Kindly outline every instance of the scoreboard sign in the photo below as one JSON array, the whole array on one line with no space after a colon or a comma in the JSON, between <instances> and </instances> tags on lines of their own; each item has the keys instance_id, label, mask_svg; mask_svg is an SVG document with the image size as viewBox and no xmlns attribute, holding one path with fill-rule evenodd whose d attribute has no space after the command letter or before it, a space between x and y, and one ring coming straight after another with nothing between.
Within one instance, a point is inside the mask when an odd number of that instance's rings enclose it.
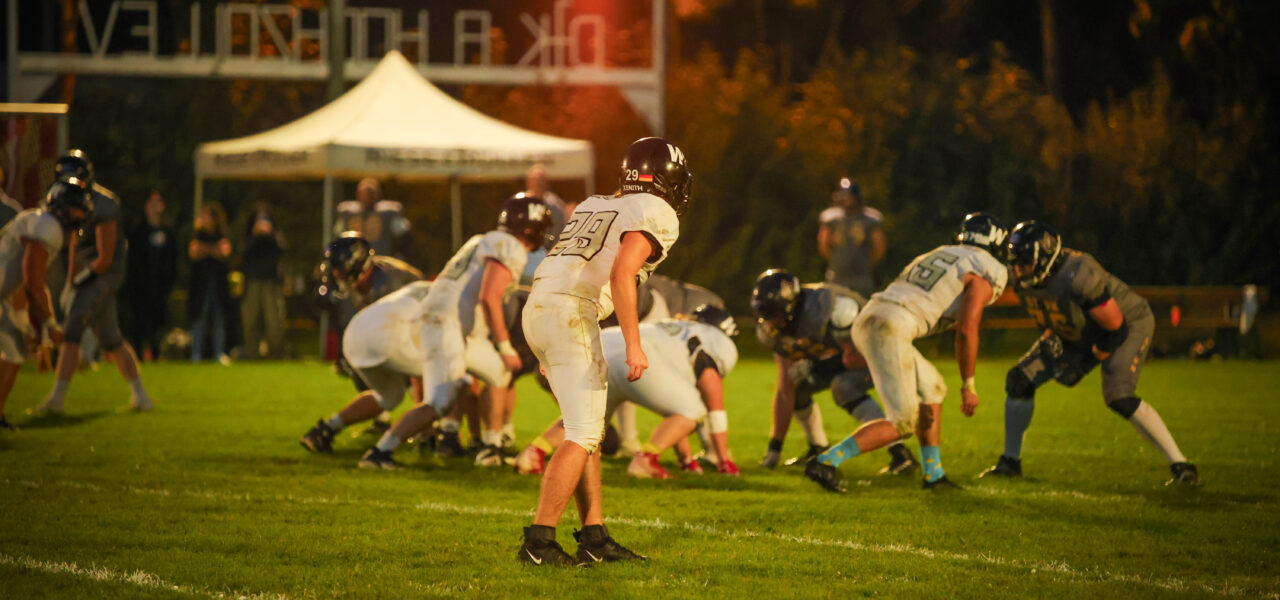
<instances>
[{"instance_id":1,"label":"scoreboard sign","mask_svg":"<svg viewBox=\"0 0 1280 600\"><path fill-rule=\"evenodd\" d=\"M347 1L342 15L346 42L343 75L347 80L361 80L388 50L400 50L430 80L438 84L563 85L617 85L655 129L661 131L665 1L620 2L600 0L441 0L427 3L404 0ZM267 2L171 2L163 0L75 0L72 11L63 11L64 3L6 1L8 76L7 97L12 101L31 101L41 94L58 74L69 73L104 76L195 77L324 80L329 74L330 24L324 2L302 0Z\"/></svg>"}]
</instances>

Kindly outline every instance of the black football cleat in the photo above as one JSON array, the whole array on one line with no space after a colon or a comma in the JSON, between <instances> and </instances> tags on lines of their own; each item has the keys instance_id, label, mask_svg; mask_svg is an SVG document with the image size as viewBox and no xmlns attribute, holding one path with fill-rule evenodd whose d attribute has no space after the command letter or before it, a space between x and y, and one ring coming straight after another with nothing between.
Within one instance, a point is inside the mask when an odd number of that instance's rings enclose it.
<instances>
[{"instance_id":1,"label":"black football cleat","mask_svg":"<svg viewBox=\"0 0 1280 600\"><path fill-rule=\"evenodd\" d=\"M839 493L845 493L846 490L841 481L836 467L823 463L815 456L806 463L804 473L809 479L817 483L830 492Z\"/></svg>"},{"instance_id":2,"label":"black football cleat","mask_svg":"<svg viewBox=\"0 0 1280 600\"><path fill-rule=\"evenodd\" d=\"M997 464L981 472L978 476L980 478L991 476L1018 477L1022 477L1021 463L1020 459L1011 458L1005 455L1001 455L998 460Z\"/></svg>"},{"instance_id":3,"label":"black football cleat","mask_svg":"<svg viewBox=\"0 0 1280 600\"><path fill-rule=\"evenodd\" d=\"M1196 468L1193 464L1186 462L1173 463L1170 467L1173 477L1164 485L1173 485L1178 484L1190 486L1197 486L1201 484L1201 480L1199 476Z\"/></svg>"},{"instance_id":4,"label":"black football cleat","mask_svg":"<svg viewBox=\"0 0 1280 600\"><path fill-rule=\"evenodd\" d=\"M380 420L374 420L370 425L360 432L359 437L370 436L377 438L379 438L390 429L391 424Z\"/></svg>"},{"instance_id":5,"label":"black football cleat","mask_svg":"<svg viewBox=\"0 0 1280 600\"><path fill-rule=\"evenodd\" d=\"M322 421L318 421L300 440L301 445L312 452L323 453L331 453L335 432L331 429Z\"/></svg>"},{"instance_id":6,"label":"black football cleat","mask_svg":"<svg viewBox=\"0 0 1280 600\"><path fill-rule=\"evenodd\" d=\"M580 566L580 562L564 551L562 547L555 541L555 528L547 527L532 526L524 528L524 540L517 557L519 562L539 566Z\"/></svg>"},{"instance_id":7,"label":"black football cleat","mask_svg":"<svg viewBox=\"0 0 1280 600\"><path fill-rule=\"evenodd\" d=\"M0 415L0 431L16 431L16 429L13 425L8 422L6 418L2 415Z\"/></svg>"},{"instance_id":8,"label":"black football cleat","mask_svg":"<svg viewBox=\"0 0 1280 600\"><path fill-rule=\"evenodd\" d=\"M585 527L580 531L575 531L573 535L579 544L576 555L579 562L587 564L628 560L647 560L647 558L632 551L616 543L608 533L605 525L591 525Z\"/></svg>"},{"instance_id":9,"label":"black football cleat","mask_svg":"<svg viewBox=\"0 0 1280 600\"><path fill-rule=\"evenodd\" d=\"M930 481L927 479L923 480L921 488L925 490L935 490L939 491L948 490L962 490L964 489L944 475L936 480Z\"/></svg>"},{"instance_id":10,"label":"black football cleat","mask_svg":"<svg viewBox=\"0 0 1280 600\"><path fill-rule=\"evenodd\" d=\"M790 458L784 462L784 466L806 466L809 461L826 451L828 447L819 445L810 445L808 450L805 455Z\"/></svg>"},{"instance_id":11,"label":"black football cleat","mask_svg":"<svg viewBox=\"0 0 1280 600\"><path fill-rule=\"evenodd\" d=\"M896 443L886 448L891 457L889 464L881 468L878 474L890 474L895 475L913 472L919 467L919 463L910 450L903 443Z\"/></svg>"},{"instance_id":12,"label":"black football cleat","mask_svg":"<svg viewBox=\"0 0 1280 600\"><path fill-rule=\"evenodd\" d=\"M394 470L400 469L401 465L393 459L391 452L384 451L380 450L375 447L368 450L361 458L358 463L358 466L363 469L371 469Z\"/></svg>"},{"instance_id":13,"label":"black football cleat","mask_svg":"<svg viewBox=\"0 0 1280 600\"><path fill-rule=\"evenodd\" d=\"M467 456L468 452L461 444L458 433L454 432L443 432L438 435L436 442L435 451L438 455L453 458L457 458Z\"/></svg>"}]
</instances>

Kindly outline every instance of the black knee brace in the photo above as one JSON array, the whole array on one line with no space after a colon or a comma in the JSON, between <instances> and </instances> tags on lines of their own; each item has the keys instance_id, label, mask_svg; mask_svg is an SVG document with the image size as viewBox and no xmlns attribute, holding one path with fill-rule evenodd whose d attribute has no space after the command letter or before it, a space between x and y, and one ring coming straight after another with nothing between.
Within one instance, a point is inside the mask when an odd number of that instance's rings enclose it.
<instances>
[{"instance_id":1,"label":"black knee brace","mask_svg":"<svg viewBox=\"0 0 1280 600\"><path fill-rule=\"evenodd\" d=\"M813 405L813 397L814 391L812 386L803 382L795 387L793 396L794 400L794 411L802 411Z\"/></svg>"},{"instance_id":2,"label":"black knee brace","mask_svg":"<svg viewBox=\"0 0 1280 600\"><path fill-rule=\"evenodd\" d=\"M1030 380L1019 367L1015 366L1008 371L1006 381L1006 395L1010 398L1033 400L1036 388Z\"/></svg>"},{"instance_id":3,"label":"black knee brace","mask_svg":"<svg viewBox=\"0 0 1280 600\"><path fill-rule=\"evenodd\" d=\"M859 406L863 403L872 400L871 396L864 393L865 394L850 400L842 397L836 398L833 394L833 398L838 406L850 414Z\"/></svg>"},{"instance_id":4,"label":"black knee brace","mask_svg":"<svg viewBox=\"0 0 1280 600\"><path fill-rule=\"evenodd\" d=\"M1138 408L1142 401L1139 397L1127 397L1116 400L1107 402L1107 406L1122 417L1127 420L1131 418Z\"/></svg>"}]
</instances>

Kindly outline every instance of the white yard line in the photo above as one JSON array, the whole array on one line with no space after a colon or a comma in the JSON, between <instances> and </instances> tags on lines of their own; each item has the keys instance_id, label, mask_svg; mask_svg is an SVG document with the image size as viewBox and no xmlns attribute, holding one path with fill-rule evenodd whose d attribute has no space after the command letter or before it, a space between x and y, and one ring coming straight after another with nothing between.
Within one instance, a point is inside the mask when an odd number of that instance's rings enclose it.
<instances>
[{"instance_id":1,"label":"white yard line","mask_svg":"<svg viewBox=\"0 0 1280 600\"><path fill-rule=\"evenodd\" d=\"M168 582L156 575L140 570L129 572L118 571L106 567L92 566L84 567L72 562L39 560L26 556L16 556L0 553L0 565L11 566L58 575L64 575L101 582L127 584L143 588L175 592L183 594L218 599L253 600L288 600L288 596L272 593L225 593L193 588Z\"/></svg>"},{"instance_id":2,"label":"white yard line","mask_svg":"<svg viewBox=\"0 0 1280 600\"><path fill-rule=\"evenodd\" d=\"M1076 568L1064 562L1004 558L985 553L973 554L939 550L905 544L870 544L854 541L748 530L729 530L706 524L620 517L610 517L609 522L662 530L679 530L726 539L762 539L806 546L838 548L877 554L898 554L1018 569L1033 573L1053 574L1073 581L1140 585L1174 592L1205 593L1227 597L1244 596L1280 600L1280 593L1243 589L1224 584L1217 586L1200 583L1189 583L1177 578L1159 578L1112 572L1097 568ZM172 490L127 486L123 490L136 495L193 497L225 502L258 502L361 506L383 509L407 509L468 515L528 517L533 511L484 506L468 506L436 502L428 502L406 505L375 500L346 498L335 496L303 496L272 494L255 495L201 490ZM984 488L969 488L991 495L1014 495L1104 502L1135 501L1129 496L1096 496L1075 492L1034 492L1019 494ZM95 484L62 480L53 482L54 486L95 491L109 491ZM2 479L4 483L36 488L43 487L43 482ZM211 593L175 587L177 591L206 595ZM255 595L244 598L285 598L279 595ZM143 574L162 583L157 577ZM6 555L0 554L0 564Z\"/></svg>"}]
</instances>

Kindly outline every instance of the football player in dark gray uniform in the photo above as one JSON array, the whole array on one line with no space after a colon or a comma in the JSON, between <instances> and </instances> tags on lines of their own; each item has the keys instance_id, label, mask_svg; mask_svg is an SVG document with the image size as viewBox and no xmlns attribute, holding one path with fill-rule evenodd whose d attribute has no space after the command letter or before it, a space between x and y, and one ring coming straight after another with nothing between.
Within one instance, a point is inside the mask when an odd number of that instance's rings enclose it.
<instances>
[{"instance_id":1,"label":"football player in dark gray uniform","mask_svg":"<svg viewBox=\"0 0 1280 600\"><path fill-rule=\"evenodd\" d=\"M757 319L757 336L763 345L773 351L779 368L777 389L774 396L771 438L767 451L760 464L769 469L777 465L790 420L794 417L804 427L810 446L807 455L787 461L787 465L802 464L828 447L819 407L812 402L814 394L830 388L834 402L861 423L886 418L883 410L868 394L873 384L865 363L852 342L850 328L865 299L855 292L836 284L828 283L802 285L796 276L780 269L770 269L759 276L753 290L751 304ZM888 447L892 462L882 471L897 474L912 471L918 464L909 449L898 441Z\"/></svg>"},{"instance_id":2,"label":"football player in dark gray uniform","mask_svg":"<svg viewBox=\"0 0 1280 600\"><path fill-rule=\"evenodd\" d=\"M55 176L60 181L68 181L73 178L89 182L93 209L87 220L70 235L70 256L67 286L63 289L64 321L64 336L60 351L54 388L46 399L32 413L62 413L64 399L80 359L80 343L86 330L93 330L106 356L114 362L131 390L130 409L140 411L151 410L152 404L141 381L134 350L124 339L118 324L117 293L124 280L127 242L119 226L121 215L120 199L108 189L94 182L92 164L82 150L73 149L55 162Z\"/></svg>"},{"instance_id":3,"label":"football player in dark gray uniform","mask_svg":"<svg viewBox=\"0 0 1280 600\"><path fill-rule=\"evenodd\" d=\"M363 379L355 374L341 353L343 332L357 312L411 283L425 279L420 271L402 260L377 254L369 243L355 231L348 231L326 246L323 259L318 267L320 283L317 292L322 305L328 309L338 337L339 358L335 364L336 371L352 380L358 393L370 391ZM372 424L367 432L380 435L390 426L390 413L384 413ZM324 432L314 427L308 434L319 440ZM325 444L316 441L313 446L320 448Z\"/></svg>"},{"instance_id":4,"label":"football player in dark gray uniform","mask_svg":"<svg viewBox=\"0 0 1280 600\"><path fill-rule=\"evenodd\" d=\"M1199 477L1195 466L1187 462L1156 410L1135 394L1139 376L1156 323L1148 302L1103 268L1091 255L1063 247L1059 236L1052 228L1032 220L1018 224L1010 235L1006 247L1015 289L1024 307L1044 333L1008 373L1006 385L1005 450L998 463L981 475L1021 476L1020 454L1023 436L1031 421L1036 388L1052 379L1071 388L1098 365L1102 366L1102 393L1107 406L1129 422L1141 436L1162 452L1170 464L1173 477L1168 483L1199 484Z\"/></svg>"}]
</instances>

